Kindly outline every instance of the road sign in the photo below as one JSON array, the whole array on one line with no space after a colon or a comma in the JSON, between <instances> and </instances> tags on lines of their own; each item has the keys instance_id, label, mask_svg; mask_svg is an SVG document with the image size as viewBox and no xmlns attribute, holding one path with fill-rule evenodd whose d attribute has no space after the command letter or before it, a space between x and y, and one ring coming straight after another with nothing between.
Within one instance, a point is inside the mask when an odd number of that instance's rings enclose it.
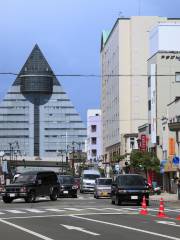
<instances>
[{"instance_id":1,"label":"road sign","mask_svg":"<svg viewBox=\"0 0 180 240\"><path fill-rule=\"evenodd\" d=\"M179 162L180 160L178 156L174 156L172 161L173 161L174 166L175 165L179 165Z\"/></svg>"}]
</instances>

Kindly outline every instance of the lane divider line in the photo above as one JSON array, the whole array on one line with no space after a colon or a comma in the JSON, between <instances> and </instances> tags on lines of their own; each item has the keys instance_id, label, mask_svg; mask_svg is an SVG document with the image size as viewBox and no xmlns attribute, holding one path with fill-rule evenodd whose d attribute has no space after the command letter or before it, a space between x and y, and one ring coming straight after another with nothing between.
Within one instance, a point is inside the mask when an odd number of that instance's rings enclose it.
<instances>
[{"instance_id":1,"label":"lane divider line","mask_svg":"<svg viewBox=\"0 0 180 240\"><path fill-rule=\"evenodd\" d=\"M26 228L20 226L16 224L11 223L7 221L0 219L0 223L1 222L15 228L27 233L37 237L44 240L55 240L53 239L48 237L33 231Z\"/></svg>"},{"instance_id":2,"label":"lane divider line","mask_svg":"<svg viewBox=\"0 0 180 240\"><path fill-rule=\"evenodd\" d=\"M150 234L149 235L157 236L168 239L176 240L180 240L180 238L175 237L171 236L158 233L150 231L145 230L132 227L124 225L117 224L109 222L102 221L94 219L87 218L73 215L71 216L74 218L80 219L93 222L100 223L108 225L117 227L126 229L138 232Z\"/></svg>"}]
</instances>

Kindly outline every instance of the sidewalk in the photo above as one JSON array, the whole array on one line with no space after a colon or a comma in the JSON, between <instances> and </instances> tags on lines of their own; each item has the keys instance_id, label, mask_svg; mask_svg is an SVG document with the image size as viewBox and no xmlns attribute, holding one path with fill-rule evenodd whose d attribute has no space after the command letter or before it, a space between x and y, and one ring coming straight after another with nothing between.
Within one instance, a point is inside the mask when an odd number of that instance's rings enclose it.
<instances>
[{"instance_id":1,"label":"sidewalk","mask_svg":"<svg viewBox=\"0 0 180 240\"><path fill-rule=\"evenodd\" d=\"M178 195L176 194L172 194L165 192L163 193L162 193L159 195L150 195L150 200L155 201L159 201L162 197L164 201L167 202L180 202L180 200L178 200Z\"/></svg>"}]
</instances>

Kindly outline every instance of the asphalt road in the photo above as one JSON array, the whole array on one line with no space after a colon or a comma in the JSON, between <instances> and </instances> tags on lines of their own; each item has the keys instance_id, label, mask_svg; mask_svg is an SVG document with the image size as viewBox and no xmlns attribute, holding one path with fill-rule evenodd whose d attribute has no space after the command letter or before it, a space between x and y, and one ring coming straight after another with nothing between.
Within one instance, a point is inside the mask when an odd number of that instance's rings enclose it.
<instances>
[{"instance_id":1,"label":"asphalt road","mask_svg":"<svg viewBox=\"0 0 180 240\"><path fill-rule=\"evenodd\" d=\"M97 239L109 240L113 237L115 239L124 239L122 240L139 239L146 240L167 239L180 240L180 220L176 220L176 216L180 216L180 206L176 205L165 206L165 211L167 215L167 218L157 218L158 208L157 203L151 202L147 216L143 216L139 214L140 208L131 204L124 204L121 206L112 205L110 199L94 199L92 194L82 194L76 199L66 198L62 198L55 202L50 201L47 199L39 199L36 203L30 204L24 203L24 200L18 200L10 204L5 204L0 200L0 239L12 240L34 240L38 239L51 240L57 240L61 239L66 240Z\"/></svg>"}]
</instances>

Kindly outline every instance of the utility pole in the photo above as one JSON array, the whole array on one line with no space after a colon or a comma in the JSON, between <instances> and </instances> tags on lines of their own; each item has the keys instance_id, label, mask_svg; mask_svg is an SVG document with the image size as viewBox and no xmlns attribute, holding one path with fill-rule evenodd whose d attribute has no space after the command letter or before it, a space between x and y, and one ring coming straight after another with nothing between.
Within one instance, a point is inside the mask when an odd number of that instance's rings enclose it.
<instances>
[{"instance_id":1,"label":"utility pole","mask_svg":"<svg viewBox=\"0 0 180 240\"><path fill-rule=\"evenodd\" d=\"M74 144L75 142L73 140L72 145L72 165L73 177L75 175L74 162L75 161L74 156L75 151Z\"/></svg>"}]
</instances>

